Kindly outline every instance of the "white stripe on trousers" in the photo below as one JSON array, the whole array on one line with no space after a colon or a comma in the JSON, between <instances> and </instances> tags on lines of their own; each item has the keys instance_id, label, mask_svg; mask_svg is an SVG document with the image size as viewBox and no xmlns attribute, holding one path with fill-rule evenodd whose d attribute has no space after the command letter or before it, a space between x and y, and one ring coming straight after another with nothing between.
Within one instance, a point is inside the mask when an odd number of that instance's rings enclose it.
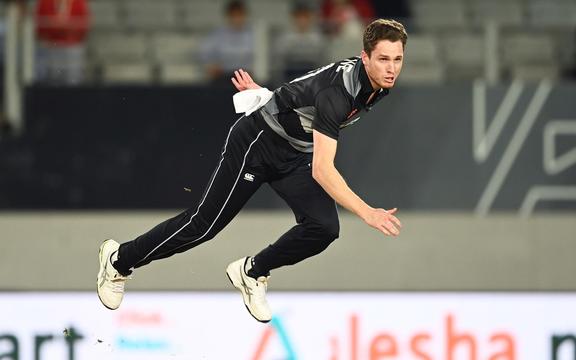
<instances>
[{"instance_id":1,"label":"white stripe on trousers","mask_svg":"<svg viewBox=\"0 0 576 360\"><path fill-rule=\"evenodd\" d=\"M140 262L144 261L158 249L190 224L199 211L205 200L217 176L219 170L224 159L224 154L226 153L228 141L233 128L242 118L239 118L231 128L225 143L223 152L222 152L220 161L213 178L208 187L204 196L195 213L191 216L189 221L174 233L148 253ZM207 231L199 237L199 238L184 244L170 251L175 251L180 248L189 245L202 239L208 234L222 213L234 190L243 171L247 157L253 145L259 138L263 131L262 129L250 144L244 156L242 164L235 182L219 212Z\"/></svg>"},{"instance_id":2,"label":"white stripe on trousers","mask_svg":"<svg viewBox=\"0 0 576 360\"><path fill-rule=\"evenodd\" d=\"M224 154L226 153L227 149L228 142L233 129L237 124L245 116L241 116L241 117L237 119L235 123L231 126L224 144L223 150L221 154L221 158L216 170L215 171L214 176L209 184L208 188L198 207L195 213L191 217L188 223L187 223L179 229L173 234L147 254L147 255L136 263L137 264L143 261L149 257L152 253L178 233L183 229L190 224L194 217L198 213L208 194L208 193L212 186L215 178L219 170L224 159Z\"/></svg>"}]
</instances>

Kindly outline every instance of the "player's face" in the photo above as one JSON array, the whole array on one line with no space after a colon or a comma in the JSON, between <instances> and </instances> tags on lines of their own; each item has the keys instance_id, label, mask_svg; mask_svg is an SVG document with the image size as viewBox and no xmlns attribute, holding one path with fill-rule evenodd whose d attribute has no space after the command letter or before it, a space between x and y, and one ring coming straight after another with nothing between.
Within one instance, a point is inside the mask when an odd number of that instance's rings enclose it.
<instances>
[{"instance_id":1,"label":"player's face","mask_svg":"<svg viewBox=\"0 0 576 360\"><path fill-rule=\"evenodd\" d=\"M362 51L362 59L368 76L372 84L373 88L392 88L402 68L404 51L403 46L401 41L392 42L388 40L380 40L377 44L369 56L365 51Z\"/></svg>"}]
</instances>

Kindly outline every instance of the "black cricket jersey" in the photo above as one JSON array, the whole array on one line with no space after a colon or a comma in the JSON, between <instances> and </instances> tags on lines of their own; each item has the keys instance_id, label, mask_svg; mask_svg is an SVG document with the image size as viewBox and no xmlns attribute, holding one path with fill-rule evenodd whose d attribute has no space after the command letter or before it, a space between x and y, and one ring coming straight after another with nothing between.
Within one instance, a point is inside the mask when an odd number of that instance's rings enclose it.
<instances>
[{"instance_id":1,"label":"black cricket jersey","mask_svg":"<svg viewBox=\"0 0 576 360\"><path fill-rule=\"evenodd\" d=\"M275 132L286 140L296 149L303 152L313 152L312 130L316 130L333 139L338 139L340 129L350 125L357 121L364 112L368 111L390 91L381 88L374 97L367 103L370 97L374 92L360 57L356 56L321 67L291 81L276 89L272 98L259 112L266 122Z\"/></svg>"}]
</instances>

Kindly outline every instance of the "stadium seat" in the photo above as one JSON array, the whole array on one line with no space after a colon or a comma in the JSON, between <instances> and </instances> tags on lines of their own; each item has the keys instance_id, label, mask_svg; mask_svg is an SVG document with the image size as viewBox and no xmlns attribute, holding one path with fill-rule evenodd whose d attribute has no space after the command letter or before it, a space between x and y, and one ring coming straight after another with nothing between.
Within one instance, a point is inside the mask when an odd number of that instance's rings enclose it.
<instances>
[{"instance_id":1,"label":"stadium seat","mask_svg":"<svg viewBox=\"0 0 576 360\"><path fill-rule=\"evenodd\" d=\"M553 42L551 38L545 35L526 33L519 34L512 34L504 37L501 44L501 53L504 64L550 64L557 61Z\"/></svg>"},{"instance_id":2,"label":"stadium seat","mask_svg":"<svg viewBox=\"0 0 576 360\"><path fill-rule=\"evenodd\" d=\"M159 63L185 64L196 63L198 55L197 54L201 39L196 35L181 33L158 33L153 35L151 43L154 60Z\"/></svg>"},{"instance_id":3,"label":"stadium seat","mask_svg":"<svg viewBox=\"0 0 576 360\"><path fill-rule=\"evenodd\" d=\"M559 69L557 66L553 65L529 64L524 65L517 65L513 66L510 70L510 74L512 78L517 79L528 81L536 81L544 79L556 79L559 75Z\"/></svg>"},{"instance_id":4,"label":"stadium seat","mask_svg":"<svg viewBox=\"0 0 576 360\"><path fill-rule=\"evenodd\" d=\"M468 33L458 33L444 36L440 42L443 56L446 65L449 70L446 75L449 80L454 80L473 79L482 76L484 72L485 52L485 43L483 35Z\"/></svg>"},{"instance_id":5,"label":"stadium seat","mask_svg":"<svg viewBox=\"0 0 576 360\"><path fill-rule=\"evenodd\" d=\"M177 3L169 0L156 1L144 0L125 0L124 4L126 17L126 24L128 28L140 30L157 30L175 28L179 23L177 18L178 10Z\"/></svg>"},{"instance_id":6,"label":"stadium seat","mask_svg":"<svg viewBox=\"0 0 576 360\"><path fill-rule=\"evenodd\" d=\"M359 56L362 50L362 43L355 37L339 37L334 39L329 43L328 54L328 61L332 62L354 56Z\"/></svg>"},{"instance_id":7,"label":"stadium seat","mask_svg":"<svg viewBox=\"0 0 576 360\"><path fill-rule=\"evenodd\" d=\"M290 2L288 1L262 0L252 0L248 2L248 11L252 20L267 21L270 25L289 28L291 21L290 13L291 15Z\"/></svg>"},{"instance_id":8,"label":"stadium seat","mask_svg":"<svg viewBox=\"0 0 576 360\"><path fill-rule=\"evenodd\" d=\"M143 84L152 82L153 76L152 68L149 64L141 63L110 63L103 66L102 80L108 84Z\"/></svg>"},{"instance_id":9,"label":"stadium seat","mask_svg":"<svg viewBox=\"0 0 576 360\"><path fill-rule=\"evenodd\" d=\"M451 28L455 27L465 29L468 25L468 20L466 16L466 11L465 4L461 1L450 1L433 2L423 1L414 3L412 7L413 8L414 24L420 29L425 30L443 28Z\"/></svg>"},{"instance_id":10,"label":"stadium seat","mask_svg":"<svg viewBox=\"0 0 576 360\"><path fill-rule=\"evenodd\" d=\"M117 1L90 1L91 22L91 26L95 29L105 29L112 30L120 28L122 25L118 3Z\"/></svg>"},{"instance_id":11,"label":"stadium seat","mask_svg":"<svg viewBox=\"0 0 576 360\"><path fill-rule=\"evenodd\" d=\"M201 67L197 65L193 64L164 64L160 66L159 79L162 84L194 84L203 82L205 79L205 73Z\"/></svg>"},{"instance_id":12,"label":"stadium seat","mask_svg":"<svg viewBox=\"0 0 576 360\"><path fill-rule=\"evenodd\" d=\"M502 25L521 25L524 21L524 8L522 3L518 0L499 1L495 0L474 0L471 4L471 10L473 22L477 25L483 25L489 21L495 22Z\"/></svg>"},{"instance_id":13,"label":"stadium seat","mask_svg":"<svg viewBox=\"0 0 576 360\"><path fill-rule=\"evenodd\" d=\"M567 0L549 0L545 1L539 0L531 0L528 4L528 13L529 21L531 25L550 27L572 27L576 26L576 2Z\"/></svg>"},{"instance_id":14,"label":"stadium seat","mask_svg":"<svg viewBox=\"0 0 576 360\"><path fill-rule=\"evenodd\" d=\"M200 30L213 29L224 23L224 3L219 0L215 0L211 1L207 0L197 0L193 1L187 1L182 4L183 8L182 8L184 19L184 26L191 29Z\"/></svg>"},{"instance_id":15,"label":"stadium seat","mask_svg":"<svg viewBox=\"0 0 576 360\"><path fill-rule=\"evenodd\" d=\"M93 34L89 45L91 52L95 57L96 62L105 61L141 61L149 56L149 46L148 39L145 35L139 34L127 34L118 32Z\"/></svg>"},{"instance_id":16,"label":"stadium seat","mask_svg":"<svg viewBox=\"0 0 576 360\"><path fill-rule=\"evenodd\" d=\"M550 37L545 35L531 34L522 33L520 34L513 34L505 37L501 44L501 53L503 66L508 69L511 77L531 80L542 78L556 78L559 72L559 61L554 47L554 43Z\"/></svg>"},{"instance_id":17,"label":"stadium seat","mask_svg":"<svg viewBox=\"0 0 576 360\"><path fill-rule=\"evenodd\" d=\"M405 63L420 64L430 64L439 62L440 56L440 48L437 40L435 37L423 35L412 35L409 40L405 53Z\"/></svg>"},{"instance_id":18,"label":"stadium seat","mask_svg":"<svg viewBox=\"0 0 576 360\"><path fill-rule=\"evenodd\" d=\"M402 74L399 79L398 82L399 85L411 84L442 84L445 80L445 75L443 67L439 64L422 65L414 64L406 64L402 70Z\"/></svg>"},{"instance_id":19,"label":"stadium seat","mask_svg":"<svg viewBox=\"0 0 576 360\"><path fill-rule=\"evenodd\" d=\"M445 75L443 67L440 61L440 48L436 38L431 36L419 35L414 35L410 37L408 45L405 52L404 65L400 79L400 84L413 83L441 83L445 80Z\"/></svg>"}]
</instances>

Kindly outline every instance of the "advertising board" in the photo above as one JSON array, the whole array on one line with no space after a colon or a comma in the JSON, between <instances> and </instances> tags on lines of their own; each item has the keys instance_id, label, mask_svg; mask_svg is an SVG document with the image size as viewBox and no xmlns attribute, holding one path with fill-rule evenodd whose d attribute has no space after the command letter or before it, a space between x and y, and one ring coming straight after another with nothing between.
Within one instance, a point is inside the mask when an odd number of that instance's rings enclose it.
<instances>
[{"instance_id":1,"label":"advertising board","mask_svg":"<svg viewBox=\"0 0 576 360\"><path fill-rule=\"evenodd\" d=\"M154 359L250 359L254 360L283 359L337 360L392 359L453 360L520 360L575 359L576 353L576 294L566 293L453 293L271 292L268 298L274 312L274 319L268 324L257 323L246 311L238 294L225 292L132 292L127 294L121 309L114 311L106 310L99 302L95 293L0 292L0 359L68 360L83 359L141 360Z\"/></svg>"}]
</instances>

